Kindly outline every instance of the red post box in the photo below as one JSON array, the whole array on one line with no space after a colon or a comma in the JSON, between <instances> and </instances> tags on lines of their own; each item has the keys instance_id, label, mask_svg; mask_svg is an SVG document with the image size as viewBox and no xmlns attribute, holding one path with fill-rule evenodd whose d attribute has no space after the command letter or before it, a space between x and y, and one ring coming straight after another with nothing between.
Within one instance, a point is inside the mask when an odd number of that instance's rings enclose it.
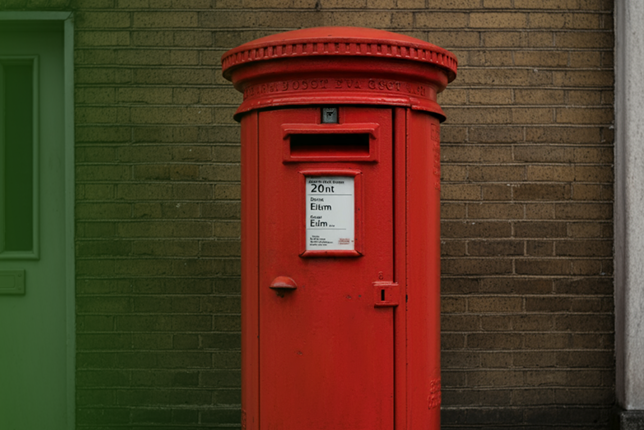
<instances>
[{"instance_id":1,"label":"red post box","mask_svg":"<svg viewBox=\"0 0 644 430\"><path fill-rule=\"evenodd\" d=\"M245 97L234 117L242 123L242 429L277 430L439 429L441 400L439 276L440 270L439 209L440 179L439 124L445 117L435 98L455 77L457 61L451 52L417 39L374 29L329 27L298 30L258 39L227 52L222 58L223 73Z\"/></svg>"}]
</instances>

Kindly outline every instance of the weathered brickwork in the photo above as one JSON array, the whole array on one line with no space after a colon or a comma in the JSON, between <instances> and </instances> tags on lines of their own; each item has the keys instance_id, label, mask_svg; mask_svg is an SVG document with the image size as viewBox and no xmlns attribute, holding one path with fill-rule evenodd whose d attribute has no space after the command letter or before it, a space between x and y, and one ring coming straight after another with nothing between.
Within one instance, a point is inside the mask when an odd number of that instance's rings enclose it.
<instances>
[{"instance_id":1,"label":"weathered brickwork","mask_svg":"<svg viewBox=\"0 0 644 430\"><path fill-rule=\"evenodd\" d=\"M467 24L428 32L424 36L454 51L459 58L459 77L439 99L449 117L442 127L443 185L442 236L443 424L447 429L510 425L606 427L614 397L612 266L613 46L611 2L557 2L526 1L484 2L469 11Z\"/></svg>"},{"instance_id":2,"label":"weathered brickwork","mask_svg":"<svg viewBox=\"0 0 644 430\"><path fill-rule=\"evenodd\" d=\"M79 429L156 428L200 429L240 426L240 209L239 128L231 116L242 97L221 77L220 55L241 43L276 32L311 26L342 25L374 27L409 34L449 49L459 57L459 76L439 98L449 119L442 125L443 421L444 428L553 427L606 428L614 398L612 271L613 133L613 3L606 0L6 0L5 8L29 10L75 10L77 353L77 425Z\"/></svg>"}]
</instances>

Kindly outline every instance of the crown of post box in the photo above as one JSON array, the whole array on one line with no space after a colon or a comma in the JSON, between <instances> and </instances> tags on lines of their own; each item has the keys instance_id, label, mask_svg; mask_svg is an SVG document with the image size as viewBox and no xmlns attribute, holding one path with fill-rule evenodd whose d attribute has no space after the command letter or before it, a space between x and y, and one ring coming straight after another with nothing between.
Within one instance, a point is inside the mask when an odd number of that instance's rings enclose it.
<instances>
[{"instance_id":1,"label":"crown of post box","mask_svg":"<svg viewBox=\"0 0 644 430\"><path fill-rule=\"evenodd\" d=\"M457 59L451 52L422 40L381 30L352 27L318 27L281 33L252 41L226 52L222 57L223 77L232 81L235 88L243 94L244 100L235 114L236 119L249 110L289 105L370 104L407 107L429 112L444 120L445 115L436 101L436 94L442 91L456 77Z\"/></svg>"}]
</instances>

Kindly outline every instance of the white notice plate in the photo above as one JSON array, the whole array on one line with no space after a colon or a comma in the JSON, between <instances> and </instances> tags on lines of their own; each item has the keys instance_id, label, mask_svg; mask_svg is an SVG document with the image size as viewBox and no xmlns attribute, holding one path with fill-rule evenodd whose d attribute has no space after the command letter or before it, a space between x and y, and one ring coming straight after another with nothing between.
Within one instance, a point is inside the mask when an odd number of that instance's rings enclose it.
<instances>
[{"instance_id":1,"label":"white notice plate","mask_svg":"<svg viewBox=\"0 0 644 430\"><path fill-rule=\"evenodd\" d=\"M307 176L305 181L306 191L306 250L319 250L323 251L344 250L355 250L355 222L354 218L355 210L355 197L354 176Z\"/></svg>"}]
</instances>

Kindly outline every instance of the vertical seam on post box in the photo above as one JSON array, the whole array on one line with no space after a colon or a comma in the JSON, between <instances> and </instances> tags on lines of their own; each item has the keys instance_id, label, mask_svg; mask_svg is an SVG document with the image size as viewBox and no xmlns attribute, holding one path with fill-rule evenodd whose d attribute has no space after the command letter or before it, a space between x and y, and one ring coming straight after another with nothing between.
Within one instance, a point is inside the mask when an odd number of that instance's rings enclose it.
<instances>
[{"instance_id":1,"label":"vertical seam on post box","mask_svg":"<svg viewBox=\"0 0 644 430\"><path fill-rule=\"evenodd\" d=\"M408 107L405 111L405 116L404 120L405 130L404 138L405 166L405 227L404 237L405 257L405 293L406 297L405 304L405 356L406 360L405 367L405 386L406 396L405 409L406 420L405 418L406 427L409 427L409 407L407 399L409 398L409 386L408 361L409 357L408 338L408 332L409 328L408 319L408 305L407 296L409 288L409 246L408 242L409 228L409 193L408 186L409 180L408 176L409 172L409 154L410 114L410 110Z\"/></svg>"},{"instance_id":2,"label":"vertical seam on post box","mask_svg":"<svg viewBox=\"0 0 644 430\"><path fill-rule=\"evenodd\" d=\"M260 379L260 323L260 308L259 285L260 277L259 262L260 254L259 256L260 226L259 220L260 215L259 210L259 181L260 167L259 144L260 132L259 115L259 111L254 111L254 144L255 164L254 168L255 172L254 184L255 192L254 202L255 206L254 210L255 224L257 227L257 233L255 247L257 257L256 260L257 267L255 281L256 288L255 290L257 297L256 303L257 307L256 312L257 317L256 322L256 341L255 350L257 353L257 360L256 375L257 379L255 395L256 413L255 419L257 423L257 429L259 430L260 426Z\"/></svg>"},{"instance_id":3,"label":"vertical seam on post box","mask_svg":"<svg viewBox=\"0 0 644 430\"><path fill-rule=\"evenodd\" d=\"M394 221L395 236L394 247L396 251L395 258L396 275L394 279L400 286L400 298L401 304L394 311L395 318L394 322L396 327L395 336L395 377L394 381L396 389L395 425L396 429L403 430L407 428L407 419L406 398L407 382L406 363L407 359L406 340L406 305L405 301L406 291L406 183L406 109L398 107L392 109L393 115L392 125L393 129L394 177Z\"/></svg>"},{"instance_id":4,"label":"vertical seam on post box","mask_svg":"<svg viewBox=\"0 0 644 430\"><path fill-rule=\"evenodd\" d=\"M392 242L393 246L392 259L392 279L393 283L398 282L399 271L397 269L397 264L399 252L397 252L397 226L398 222L397 211L397 203L398 194L396 191L396 179L398 172L397 165L398 159L396 156L396 136L397 132L396 121L396 109L391 107L389 117L391 124L391 147L390 147L392 163L391 169L392 205ZM398 401L396 394L397 381L396 372L399 355L396 348L400 335L396 329L399 318L399 313L397 308L392 308L393 320L393 343L392 347L393 355L393 426L395 430L397 416L396 412ZM400 304L400 289L398 300Z\"/></svg>"}]
</instances>

